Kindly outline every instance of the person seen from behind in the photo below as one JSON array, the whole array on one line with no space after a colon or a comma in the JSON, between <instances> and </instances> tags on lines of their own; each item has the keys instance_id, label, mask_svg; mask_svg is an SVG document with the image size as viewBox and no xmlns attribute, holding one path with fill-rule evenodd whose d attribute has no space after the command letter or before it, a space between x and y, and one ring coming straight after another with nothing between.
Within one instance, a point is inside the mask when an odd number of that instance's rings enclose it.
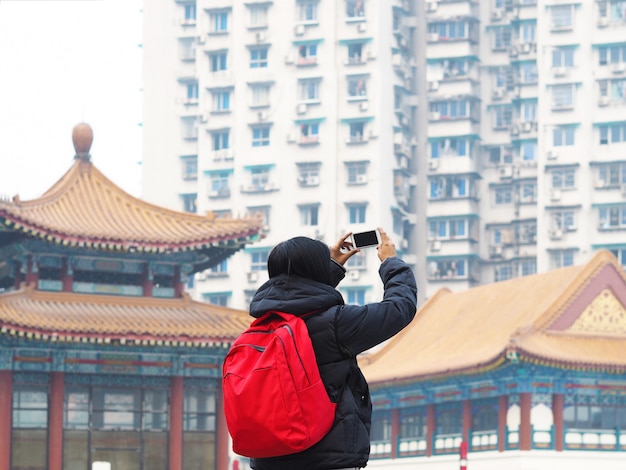
<instances>
[{"instance_id":1,"label":"person seen from behind","mask_svg":"<svg viewBox=\"0 0 626 470\"><path fill-rule=\"evenodd\" d=\"M383 301L362 305L345 305L341 294L335 288L345 276L344 263L360 250L349 243L350 233L345 234L330 248L322 242L305 237L296 237L280 243L270 252L267 263L269 280L258 289L250 303L250 315L257 319L270 310L277 310L304 317L314 349L322 380L331 400L337 404L334 422L329 432L316 444L302 452L279 457L251 459L251 468L255 470L322 470L355 469L366 467L369 458L372 406L368 385L357 363L357 355L389 339L409 324L415 316L417 307L417 288L414 275L410 267L397 256L395 246L384 230L380 229L381 242L377 249L378 257L381 262L379 273L384 286Z\"/></svg>"}]
</instances>

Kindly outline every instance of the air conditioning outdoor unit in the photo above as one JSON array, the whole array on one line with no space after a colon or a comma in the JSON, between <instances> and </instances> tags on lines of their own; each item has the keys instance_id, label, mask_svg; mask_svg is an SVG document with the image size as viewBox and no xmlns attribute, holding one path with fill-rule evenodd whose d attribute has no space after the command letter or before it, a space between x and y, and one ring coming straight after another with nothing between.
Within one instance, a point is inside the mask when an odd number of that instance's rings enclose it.
<instances>
[{"instance_id":1,"label":"air conditioning outdoor unit","mask_svg":"<svg viewBox=\"0 0 626 470\"><path fill-rule=\"evenodd\" d=\"M558 158L558 153L556 150L552 149L549 149L546 154L546 158L549 160L554 160Z\"/></svg>"},{"instance_id":2,"label":"air conditioning outdoor unit","mask_svg":"<svg viewBox=\"0 0 626 470\"><path fill-rule=\"evenodd\" d=\"M491 20L494 21L498 21L502 20L503 16L503 11L499 9L492 11L491 16Z\"/></svg>"},{"instance_id":3,"label":"air conditioning outdoor unit","mask_svg":"<svg viewBox=\"0 0 626 470\"><path fill-rule=\"evenodd\" d=\"M439 82L437 81L429 81L428 84L428 90L430 91L434 91L438 90L439 86Z\"/></svg>"},{"instance_id":4,"label":"air conditioning outdoor unit","mask_svg":"<svg viewBox=\"0 0 626 470\"><path fill-rule=\"evenodd\" d=\"M427 1L425 4L425 8L427 12L433 12L437 11L437 8L438 6L436 1Z\"/></svg>"},{"instance_id":5,"label":"air conditioning outdoor unit","mask_svg":"<svg viewBox=\"0 0 626 470\"><path fill-rule=\"evenodd\" d=\"M437 240L435 240L431 242L431 251L435 252L441 250L441 241Z\"/></svg>"},{"instance_id":6,"label":"air conditioning outdoor unit","mask_svg":"<svg viewBox=\"0 0 626 470\"><path fill-rule=\"evenodd\" d=\"M552 201L559 201L561 198L561 191L558 189L553 189L551 192L551 196L550 196Z\"/></svg>"},{"instance_id":7,"label":"air conditioning outdoor unit","mask_svg":"<svg viewBox=\"0 0 626 470\"><path fill-rule=\"evenodd\" d=\"M298 104L296 108L296 112L299 114L305 114L307 110L307 105L303 103L299 104Z\"/></svg>"},{"instance_id":8,"label":"air conditioning outdoor unit","mask_svg":"<svg viewBox=\"0 0 626 470\"><path fill-rule=\"evenodd\" d=\"M513 168L510 166L504 166L499 168L498 172L501 179L512 178L513 174Z\"/></svg>"},{"instance_id":9,"label":"air conditioning outdoor unit","mask_svg":"<svg viewBox=\"0 0 626 470\"><path fill-rule=\"evenodd\" d=\"M500 88L497 88L493 90L492 95L492 99L496 100L500 100L503 99L504 95L504 89Z\"/></svg>"},{"instance_id":10,"label":"air conditioning outdoor unit","mask_svg":"<svg viewBox=\"0 0 626 470\"><path fill-rule=\"evenodd\" d=\"M597 24L598 27L601 28L607 27L609 24L609 18L605 16L599 18Z\"/></svg>"},{"instance_id":11,"label":"air conditioning outdoor unit","mask_svg":"<svg viewBox=\"0 0 626 470\"><path fill-rule=\"evenodd\" d=\"M522 131L526 133L531 132L533 128L534 123L530 121L525 121L522 125Z\"/></svg>"},{"instance_id":12,"label":"air conditioning outdoor unit","mask_svg":"<svg viewBox=\"0 0 626 470\"><path fill-rule=\"evenodd\" d=\"M360 103L359 107L361 111L367 111L369 109L369 105L367 101L365 101Z\"/></svg>"},{"instance_id":13,"label":"air conditioning outdoor unit","mask_svg":"<svg viewBox=\"0 0 626 470\"><path fill-rule=\"evenodd\" d=\"M349 276L351 280L358 280L360 277L360 271L358 270L350 270L349 272Z\"/></svg>"},{"instance_id":14,"label":"air conditioning outdoor unit","mask_svg":"<svg viewBox=\"0 0 626 470\"><path fill-rule=\"evenodd\" d=\"M430 159L429 162L429 170L431 170L433 171L438 169L439 165L439 159Z\"/></svg>"},{"instance_id":15,"label":"air conditioning outdoor unit","mask_svg":"<svg viewBox=\"0 0 626 470\"><path fill-rule=\"evenodd\" d=\"M256 42L262 42L266 40L266 33L264 32L257 32L255 36L256 40Z\"/></svg>"},{"instance_id":16,"label":"air conditioning outdoor unit","mask_svg":"<svg viewBox=\"0 0 626 470\"><path fill-rule=\"evenodd\" d=\"M258 273L254 271L252 271L247 273L248 282L257 282L258 280Z\"/></svg>"},{"instance_id":17,"label":"air conditioning outdoor unit","mask_svg":"<svg viewBox=\"0 0 626 470\"><path fill-rule=\"evenodd\" d=\"M364 22L360 23L359 23L357 28L358 32L366 32L367 30L367 24Z\"/></svg>"},{"instance_id":18,"label":"air conditioning outdoor unit","mask_svg":"<svg viewBox=\"0 0 626 470\"><path fill-rule=\"evenodd\" d=\"M296 35L300 36L304 34L305 32L305 25L301 24L297 24L299 25L296 25L295 30L294 29Z\"/></svg>"},{"instance_id":19,"label":"air conditioning outdoor unit","mask_svg":"<svg viewBox=\"0 0 626 470\"><path fill-rule=\"evenodd\" d=\"M441 116L439 112L430 112L429 115L429 120L434 121L439 121Z\"/></svg>"},{"instance_id":20,"label":"air conditioning outdoor unit","mask_svg":"<svg viewBox=\"0 0 626 470\"><path fill-rule=\"evenodd\" d=\"M616 64L612 64L611 69L612 73L616 74L620 74L625 72L624 71L626 70L626 64L624 63L614 63Z\"/></svg>"},{"instance_id":21,"label":"air conditioning outdoor unit","mask_svg":"<svg viewBox=\"0 0 626 470\"><path fill-rule=\"evenodd\" d=\"M427 41L430 42L438 42L439 40L439 34L437 33L429 33L427 36Z\"/></svg>"},{"instance_id":22,"label":"air conditioning outdoor unit","mask_svg":"<svg viewBox=\"0 0 626 470\"><path fill-rule=\"evenodd\" d=\"M260 111L257 113L257 117L259 121L264 121L268 119L269 115L267 111Z\"/></svg>"},{"instance_id":23,"label":"air conditioning outdoor unit","mask_svg":"<svg viewBox=\"0 0 626 470\"><path fill-rule=\"evenodd\" d=\"M355 179L356 183L361 184L367 183L368 179L367 175L363 174L358 174Z\"/></svg>"},{"instance_id":24,"label":"air conditioning outdoor unit","mask_svg":"<svg viewBox=\"0 0 626 470\"><path fill-rule=\"evenodd\" d=\"M553 240L558 240L562 239L563 235L563 231L559 229L555 229L550 232L550 238Z\"/></svg>"},{"instance_id":25,"label":"air conditioning outdoor unit","mask_svg":"<svg viewBox=\"0 0 626 470\"><path fill-rule=\"evenodd\" d=\"M518 55L518 50L516 46L512 46L509 50L509 56L512 57L517 57Z\"/></svg>"},{"instance_id":26,"label":"air conditioning outdoor unit","mask_svg":"<svg viewBox=\"0 0 626 470\"><path fill-rule=\"evenodd\" d=\"M598 100L598 105L602 107L607 106L610 104L610 100L609 96L600 96L600 98Z\"/></svg>"},{"instance_id":27,"label":"air conditioning outdoor unit","mask_svg":"<svg viewBox=\"0 0 626 470\"><path fill-rule=\"evenodd\" d=\"M626 197L626 184L622 184L621 187L621 194Z\"/></svg>"},{"instance_id":28,"label":"air conditioning outdoor unit","mask_svg":"<svg viewBox=\"0 0 626 470\"><path fill-rule=\"evenodd\" d=\"M490 245L489 249L489 253L491 257L494 257L501 256L503 251L502 245Z\"/></svg>"},{"instance_id":29,"label":"air conditioning outdoor unit","mask_svg":"<svg viewBox=\"0 0 626 470\"><path fill-rule=\"evenodd\" d=\"M510 134L513 136L519 135L520 131L519 126L515 125L512 125L510 128Z\"/></svg>"},{"instance_id":30,"label":"air conditioning outdoor unit","mask_svg":"<svg viewBox=\"0 0 626 470\"><path fill-rule=\"evenodd\" d=\"M567 76L568 69L565 67L553 67L552 70L553 76L556 77L563 77Z\"/></svg>"}]
</instances>

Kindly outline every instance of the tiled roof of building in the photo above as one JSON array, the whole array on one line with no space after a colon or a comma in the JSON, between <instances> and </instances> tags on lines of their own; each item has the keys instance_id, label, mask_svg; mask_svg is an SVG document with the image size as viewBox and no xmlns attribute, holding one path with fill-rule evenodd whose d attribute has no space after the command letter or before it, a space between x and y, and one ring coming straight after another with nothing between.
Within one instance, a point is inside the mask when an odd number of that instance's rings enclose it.
<instances>
[{"instance_id":1,"label":"tiled roof of building","mask_svg":"<svg viewBox=\"0 0 626 470\"><path fill-rule=\"evenodd\" d=\"M202 249L214 246L233 246L254 241L262 230L262 221L257 217L218 219L211 211L204 216L179 212L153 205L129 195L100 172L89 160L78 158L63 177L38 199L22 202L17 196L11 201L0 201L0 221L8 228L39 238L58 243L124 251L129 250L158 252Z\"/></svg>"},{"instance_id":2,"label":"tiled roof of building","mask_svg":"<svg viewBox=\"0 0 626 470\"><path fill-rule=\"evenodd\" d=\"M544 273L481 286L457 293L444 289L440 290L419 309L413 322L378 352L363 356L360 361L365 376L372 383L400 382L431 379L442 376L474 373L497 366L507 360L522 361L575 369L593 369L611 372L626 372L626 274L609 251L598 251L586 265L557 269Z\"/></svg>"},{"instance_id":3,"label":"tiled roof of building","mask_svg":"<svg viewBox=\"0 0 626 470\"><path fill-rule=\"evenodd\" d=\"M110 343L120 341L126 344L203 345L226 345L239 335L250 323L251 319L246 312L193 301L186 294L183 298L169 299L48 292L38 291L32 285L0 296L0 333L48 341L85 342Z\"/></svg>"}]
</instances>

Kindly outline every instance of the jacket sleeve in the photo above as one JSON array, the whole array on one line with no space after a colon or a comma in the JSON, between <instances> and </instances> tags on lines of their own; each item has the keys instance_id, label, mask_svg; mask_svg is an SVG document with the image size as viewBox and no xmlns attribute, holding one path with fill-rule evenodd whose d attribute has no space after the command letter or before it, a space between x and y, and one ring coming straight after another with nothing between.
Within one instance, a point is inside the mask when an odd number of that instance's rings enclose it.
<instances>
[{"instance_id":1,"label":"jacket sleeve","mask_svg":"<svg viewBox=\"0 0 626 470\"><path fill-rule=\"evenodd\" d=\"M417 305L417 288L414 275L410 267L401 258L393 257L385 260L380 266L379 273L384 285L384 296L381 302L368 304L363 306L345 305L338 310L335 325L336 338L342 350L348 350L351 354L356 355L381 343L395 335L411 322L416 313Z\"/></svg>"},{"instance_id":2,"label":"jacket sleeve","mask_svg":"<svg viewBox=\"0 0 626 470\"><path fill-rule=\"evenodd\" d=\"M330 282L332 287L336 287L345 276L346 270L343 266L333 259L331 257L330 262Z\"/></svg>"}]
</instances>

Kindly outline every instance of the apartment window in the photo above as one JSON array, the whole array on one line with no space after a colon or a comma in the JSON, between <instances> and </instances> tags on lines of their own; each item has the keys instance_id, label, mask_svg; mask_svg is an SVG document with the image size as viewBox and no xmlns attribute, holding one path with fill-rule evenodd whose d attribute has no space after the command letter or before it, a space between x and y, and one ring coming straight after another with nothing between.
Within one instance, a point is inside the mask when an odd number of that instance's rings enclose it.
<instances>
[{"instance_id":1,"label":"apartment window","mask_svg":"<svg viewBox=\"0 0 626 470\"><path fill-rule=\"evenodd\" d=\"M521 104L520 113L521 117L524 122L537 122L537 101L532 102L524 102Z\"/></svg>"},{"instance_id":2,"label":"apartment window","mask_svg":"<svg viewBox=\"0 0 626 470\"><path fill-rule=\"evenodd\" d=\"M298 165L299 176L298 179L299 184L303 186L318 186L320 182L320 176L319 172L320 168L320 163L304 163Z\"/></svg>"},{"instance_id":3,"label":"apartment window","mask_svg":"<svg viewBox=\"0 0 626 470\"><path fill-rule=\"evenodd\" d=\"M615 80L600 80L598 83L599 87L600 95L601 96L609 97L611 101L623 101L626 97L626 79L617 79Z\"/></svg>"},{"instance_id":4,"label":"apartment window","mask_svg":"<svg viewBox=\"0 0 626 470\"><path fill-rule=\"evenodd\" d=\"M352 44L348 44L347 50L348 54L348 64L358 64L363 63L363 55L364 43L354 43Z\"/></svg>"},{"instance_id":5,"label":"apartment window","mask_svg":"<svg viewBox=\"0 0 626 470\"><path fill-rule=\"evenodd\" d=\"M471 156L471 145L469 139L459 138L443 138L434 140L431 143L431 158L436 158L448 156Z\"/></svg>"},{"instance_id":6,"label":"apartment window","mask_svg":"<svg viewBox=\"0 0 626 470\"><path fill-rule=\"evenodd\" d=\"M550 253L550 260L551 268L555 269L574 265L574 255L575 251L572 249L567 249L563 250L555 250Z\"/></svg>"},{"instance_id":7,"label":"apartment window","mask_svg":"<svg viewBox=\"0 0 626 470\"><path fill-rule=\"evenodd\" d=\"M318 22L318 1L303 0L299 0L297 5L298 19L301 22Z\"/></svg>"},{"instance_id":8,"label":"apartment window","mask_svg":"<svg viewBox=\"0 0 626 470\"><path fill-rule=\"evenodd\" d=\"M179 55L180 59L184 61L188 61L195 60L196 50L196 46L194 38L183 38L179 40Z\"/></svg>"},{"instance_id":9,"label":"apartment window","mask_svg":"<svg viewBox=\"0 0 626 470\"><path fill-rule=\"evenodd\" d=\"M251 91L251 107L264 107L269 106L270 85L266 84L256 84L250 85Z\"/></svg>"},{"instance_id":10,"label":"apartment window","mask_svg":"<svg viewBox=\"0 0 626 470\"><path fill-rule=\"evenodd\" d=\"M507 280L512 279L513 275L512 265L501 265L494 268L494 282L498 282Z\"/></svg>"},{"instance_id":11,"label":"apartment window","mask_svg":"<svg viewBox=\"0 0 626 470\"><path fill-rule=\"evenodd\" d=\"M468 219L449 219L445 220L429 221L429 240L440 239L438 240L447 239L460 239L467 238L468 234Z\"/></svg>"},{"instance_id":12,"label":"apartment window","mask_svg":"<svg viewBox=\"0 0 626 470\"><path fill-rule=\"evenodd\" d=\"M194 101L192 102L197 102L197 101L199 97L199 89L197 80L192 82L190 82L185 85L187 102Z\"/></svg>"},{"instance_id":13,"label":"apartment window","mask_svg":"<svg viewBox=\"0 0 626 470\"><path fill-rule=\"evenodd\" d=\"M520 155L522 160L528 162L532 161L536 161L537 149L537 141L529 141L527 142L522 142L520 145Z\"/></svg>"},{"instance_id":14,"label":"apartment window","mask_svg":"<svg viewBox=\"0 0 626 470\"><path fill-rule=\"evenodd\" d=\"M365 142L364 135L365 124L366 123L362 122L349 123L349 143L356 143Z\"/></svg>"},{"instance_id":15,"label":"apartment window","mask_svg":"<svg viewBox=\"0 0 626 470\"><path fill-rule=\"evenodd\" d=\"M619 248L617 249L612 249L610 250L611 252L616 258L621 265L622 267L626 268L626 248ZM625 427L623 428L626 428L626 424L625 422Z\"/></svg>"},{"instance_id":16,"label":"apartment window","mask_svg":"<svg viewBox=\"0 0 626 470\"><path fill-rule=\"evenodd\" d=\"M536 261L535 259L529 259L527 260L522 260L520 263L520 274L521 276L525 276L529 275L536 274L537 270Z\"/></svg>"},{"instance_id":17,"label":"apartment window","mask_svg":"<svg viewBox=\"0 0 626 470\"><path fill-rule=\"evenodd\" d=\"M513 200L513 192L512 187L508 186L500 186L495 188L494 189L494 199L495 205L510 205Z\"/></svg>"},{"instance_id":18,"label":"apartment window","mask_svg":"<svg viewBox=\"0 0 626 470\"><path fill-rule=\"evenodd\" d=\"M537 65L536 61L521 62L519 66L520 79L521 83L526 84L534 84L538 83L538 72Z\"/></svg>"},{"instance_id":19,"label":"apartment window","mask_svg":"<svg viewBox=\"0 0 626 470\"><path fill-rule=\"evenodd\" d=\"M519 199L521 203L532 203L536 202L537 198L537 184L533 182L529 182L520 184L519 193L520 199Z\"/></svg>"},{"instance_id":20,"label":"apartment window","mask_svg":"<svg viewBox=\"0 0 626 470\"><path fill-rule=\"evenodd\" d=\"M460 258L459 259L447 260L431 260L428 264L428 279L444 279L467 278L467 260Z\"/></svg>"},{"instance_id":21,"label":"apartment window","mask_svg":"<svg viewBox=\"0 0 626 470\"><path fill-rule=\"evenodd\" d=\"M616 188L626 184L626 163L615 163L613 164L605 164L598 167L598 173L599 187L608 188Z\"/></svg>"},{"instance_id":22,"label":"apartment window","mask_svg":"<svg viewBox=\"0 0 626 470\"><path fill-rule=\"evenodd\" d=\"M366 261L367 259L364 252L359 252L349 258L345 265L346 269L365 269L367 264Z\"/></svg>"},{"instance_id":23,"label":"apartment window","mask_svg":"<svg viewBox=\"0 0 626 470\"><path fill-rule=\"evenodd\" d=\"M188 22L192 22L190 21L196 20L196 4L194 3L187 3L183 5L184 11L184 19Z\"/></svg>"},{"instance_id":24,"label":"apartment window","mask_svg":"<svg viewBox=\"0 0 626 470\"><path fill-rule=\"evenodd\" d=\"M352 204L348 206L348 219L350 224L362 224L366 223L366 204Z\"/></svg>"},{"instance_id":25,"label":"apartment window","mask_svg":"<svg viewBox=\"0 0 626 470\"><path fill-rule=\"evenodd\" d=\"M230 293L203 293L203 298L207 303L220 306L224 306L224 307L228 306L228 302L231 295Z\"/></svg>"},{"instance_id":26,"label":"apartment window","mask_svg":"<svg viewBox=\"0 0 626 470\"><path fill-rule=\"evenodd\" d=\"M601 229L622 229L626 228L626 205L616 205L612 206L599 207L598 211L599 225Z\"/></svg>"},{"instance_id":27,"label":"apartment window","mask_svg":"<svg viewBox=\"0 0 626 470\"><path fill-rule=\"evenodd\" d=\"M366 288L347 288L343 291L345 292L346 300L348 304L361 305L365 305L365 298ZM372 425L372 429L374 429L374 422ZM374 438L374 436L371 437Z\"/></svg>"},{"instance_id":28,"label":"apartment window","mask_svg":"<svg viewBox=\"0 0 626 470\"><path fill-rule=\"evenodd\" d=\"M605 125L599 126L599 130L600 142L601 145L606 145L610 143L615 143L626 142L626 122L622 123L618 123L609 125Z\"/></svg>"},{"instance_id":29,"label":"apartment window","mask_svg":"<svg viewBox=\"0 0 626 470\"><path fill-rule=\"evenodd\" d=\"M183 194L180 196L183 204L183 211L190 213L197 213L197 193L192 194Z\"/></svg>"},{"instance_id":30,"label":"apartment window","mask_svg":"<svg viewBox=\"0 0 626 470\"><path fill-rule=\"evenodd\" d=\"M346 16L350 19L361 18L365 16L364 5L364 0L346 0Z\"/></svg>"},{"instance_id":31,"label":"apartment window","mask_svg":"<svg viewBox=\"0 0 626 470\"><path fill-rule=\"evenodd\" d=\"M470 183L467 177L455 176L437 176L429 178L429 190L430 199L439 199L462 198L469 196L469 189Z\"/></svg>"},{"instance_id":32,"label":"apartment window","mask_svg":"<svg viewBox=\"0 0 626 470\"><path fill-rule=\"evenodd\" d=\"M367 162L352 162L347 164L347 183L351 185L356 184L363 184L367 182Z\"/></svg>"},{"instance_id":33,"label":"apartment window","mask_svg":"<svg viewBox=\"0 0 626 470\"><path fill-rule=\"evenodd\" d=\"M565 67L570 68L574 66L574 48L561 48L552 51L552 68L561 67Z\"/></svg>"},{"instance_id":34,"label":"apartment window","mask_svg":"<svg viewBox=\"0 0 626 470\"><path fill-rule=\"evenodd\" d=\"M563 409L563 423L567 429L574 428L580 430L605 430L622 429L626 428L626 406L622 403L606 400L602 401L598 400L596 404L571 403L566 403ZM596 402L595 399L592 403Z\"/></svg>"},{"instance_id":35,"label":"apartment window","mask_svg":"<svg viewBox=\"0 0 626 470\"><path fill-rule=\"evenodd\" d=\"M495 106L493 109L493 118L494 120L493 127L497 129L507 128L511 126L512 120L512 106L508 105L501 106Z\"/></svg>"},{"instance_id":36,"label":"apartment window","mask_svg":"<svg viewBox=\"0 0 626 470\"><path fill-rule=\"evenodd\" d=\"M181 119L181 128L182 138L190 140L197 139L198 135L198 126L197 119L194 115L190 117L185 117Z\"/></svg>"},{"instance_id":37,"label":"apartment window","mask_svg":"<svg viewBox=\"0 0 626 470\"><path fill-rule=\"evenodd\" d=\"M428 24L428 32L431 34L438 34L438 41L452 40L467 39L472 28L472 27L467 21L450 21L446 22L436 22Z\"/></svg>"},{"instance_id":38,"label":"apartment window","mask_svg":"<svg viewBox=\"0 0 626 470\"><path fill-rule=\"evenodd\" d=\"M431 102L429 106L430 112L438 114L438 118L443 120L452 119L464 118L469 116L471 105L469 101L464 99L460 99L458 100L453 100L437 102Z\"/></svg>"},{"instance_id":39,"label":"apartment window","mask_svg":"<svg viewBox=\"0 0 626 470\"><path fill-rule=\"evenodd\" d=\"M229 176L230 176L228 172L216 172L211 175L209 197L218 197L222 198L230 196L229 180Z\"/></svg>"},{"instance_id":40,"label":"apartment window","mask_svg":"<svg viewBox=\"0 0 626 470\"><path fill-rule=\"evenodd\" d=\"M249 10L249 27L253 28L266 27L268 24L267 17L268 19L268 7L265 5L254 5L248 4L247 6Z\"/></svg>"},{"instance_id":41,"label":"apartment window","mask_svg":"<svg viewBox=\"0 0 626 470\"><path fill-rule=\"evenodd\" d=\"M268 47L256 47L250 49L250 68L266 68L268 65Z\"/></svg>"},{"instance_id":42,"label":"apartment window","mask_svg":"<svg viewBox=\"0 0 626 470\"><path fill-rule=\"evenodd\" d=\"M576 230L575 218L575 214L573 210L563 210L559 211L555 211L551 213L551 225L552 229L556 230L560 230L564 232Z\"/></svg>"},{"instance_id":43,"label":"apartment window","mask_svg":"<svg viewBox=\"0 0 626 470\"><path fill-rule=\"evenodd\" d=\"M551 175L552 184L552 188L557 189L575 189L575 169L562 169L560 170L552 170Z\"/></svg>"},{"instance_id":44,"label":"apartment window","mask_svg":"<svg viewBox=\"0 0 626 470\"><path fill-rule=\"evenodd\" d=\"M443 78L455 78L467 76L470 65L470 62L465 59L447 59L440 63L437 63L436 66L439 69L443 68Z\"/></svg>"},{"instance_id":45,"label":"apartment window","mask_svg":"<svg viewBox=\"0 0 626 470\"><path fill-rule=\"evenodd\" d=\"M531 44L535 43L536 31L536 23L534 22L531 23L525 22L520 24L519 36L522 42L527 44Z\"/></svg>"},{"instance_id":46,"label":"apartment window","mask_svg":"<svg viewBox=\"0 0 626 470\"><path fill-rule=\"evenodd\" d=\"M552 101L553 109L568 109L574 107L574 84L568 84L564 85L556 85L552 87Z\"/></svg>"},{"instance_id":47,"label":"apartment window","mask_svg":"<svg viewBox=\"0 0 626 470\"><path fill-rule=\"evenodd\" d=\"M301 102L320 102L320 88L321 78L314 78L312 79L304 79L298 80L299 98Z\"/></svg>"},{"instance_id":48,"label":"apartment window","mask_svg":"<svg viewBox=\"0 0 626 470\"><path fill-rule=\"evenodd\" d=\"M300 125L300 143L304 144L317 143L319 142L319 123L307 123Z\"/></svg>"},{"instance_id":49,"label":"apartment window","mask_svg":"<svg viewBox=\"0 0 626 470\"><path fill-rule=\"evenodd\" d=\"M361 76L356 77L352 77L348 77L347 84L348 94L349 98L356 99L367 99L367 77Z\"/></svg>"},{"instance_id":50,"label":"apartment window","mask_svg":"<svg viewBox=\"0 0 626 470\"><path fill-rule=\"evenodd\" d=\"M230 147L230 131L226 130L211 132L212 142L212 147L214 151L229 149Z\"/></svg>"},{"instance_id":51,"label":"apartment window","mask_svg":"<svg viewBox=\"0 0 626 470\"><path fill-rule=\"evenodd\" d=\"M316 44L307 44L298 46L298 65L312 65L317 63L318 49Z\"/></svg>"},{"instance_id":52,"label":"apartment window","mask_svg":"<svg viewBox=\"0 0 626 470\"><path fill-rule=\"evenodd\" d=\"M270 126L257 126L252 129L252 146L255 147L270 146Z\"/></svg>"},{"instance_id":53,"label":"apartment window","mask_svg":"<svg viewBox=\"0 0 626 470\"><path fill-rule=\"evenodd\" d=\"M554 5L550 7L551 24L552 30L569 30L573 28L574 12L574 5L568 4L570 5Z\"/></svg>"},{"instance_id":54,"label":"apartment window","mask_svg":"<svg viewBox=\"0 0 626 470\"><path fill-rule=\"evenodd\" d=\"M536 233L537 229L536 222L525 222L518 224L515 228L515 237L517 242L523 244L532 244L536 242Z\"/></svg>"},{"instance_id":55,"label":"apartment window","mask_svg":"<svg viewBox=\"0 0 626 470\"><path fill-rule=\"evenodd\" d=\"M212 111L217 112L221 112L230 111L230 98L231 92L222 90L223 91L218 91L212 92Z\"/></svg>"},{"instance_id":56,"label":"apartment window","mask_svg":"<svg viewBox=\"0 0 626 470\"><path fill-rule=\"evenodd\" d=\"M513 154L511 146L505 145L507 146L500 146L492 147L488 149L489 163L497 165L502 164L511 164L513 161Z\"/></svg>"},{"instance_id":57,"label":"apartment window","mask_svg":"<svg viewBox=\"0 0 626 470\"><path fill-rule=\"evenodd\" d=\"M228 32L228 19L229 15L228 12L215 12L210 14L210 29L211 33L224 33Z\"/></svg>"},{"instance_id":58,"label":"apartment window","mask_svg":"<svg viewBox=\"0 0 626 470\"><path fill-rule=\"evenodd\" d=\"M498 27L493 29L493 50L505 50L509 48L511 44L511 40L512 32L510 27Z\"/></svg>"},{"instance_id":59,"label":"apartment window","mask_svg":"<svg viewBox=\"0 0 626 470\"><path fill-rule=\"evenodd\" d=\"M270 219L271 211L271 206L252 206L248 208L248 213L254 216L259 216L261 219L265 230L269 230L271 218Z\"/></svg>"},{"instance_id":60,"label":"apartment window","mask_svg":"<svg viewBox=\"0 0 626 470\"><path fill-rule=\"evenodd\" d=\"M182 169L182 178L185 180L197 180L198 163L198 159L197 155L190 155L181 157Z\"/></svg>"},{"instance_id":61,"label":"apartment window","mask_svg":"<svg viewBox=\"0 0 626 470\"><path fill-rule=\"evenodd\" d=\"M255 251L251 253L251 271L265 271L267 268L267 261L269 253L269 250L262 250L260 251Z\"/></svg>"},{"instance_id":62,"label":"apartment window","mask_svg":"<svg viewBox=\"0 0 626 470\"><path fill-rule=\"evenodd\" d=\"M615 45L607 46L602 46L598 48L599 65L618 64L626 62L626 44L619 44Z\"/></svg>"},{"instance_id":63,"label":"apartment window","mask_svg":"<svg viewBox=\"0 0 626 470\"><path fill-rule=\"evenodd\" d=\"M265 167L256 167L251 169L250 170L251 186L257 190L264 190L269 186L270 175L269 168Z\"/></svg>"},{"instance_id":64,"label":"apartment window","mask_svg":"<svg viewBox=\"0 0 626 470\"><path fill-rule=\"evenodd\" d=\"M219 52L215 52L210 54L210 62L211 72L217 72L227 70L227 51L221 51Z\"/></svg>"},{"instance_id":65,"label":"apartment window","mask_svg":"<svg viewBox=\"0 0 626 470\"><path fill-rule=\"evenodd\" d=\"M576 129L572 127L561 127L553 129L553 146L570 146L575 144L575 133Z\"/></svg>"},{"instance_id":66,"label":"apartment window","mask_svg":"<svg viewBox=\"0 0 626 470\"><path fill-rule=\"evenodd\" d=\"M299 207L301 224L307 226L319 226L319 204L312 204L310 205L304 205Z\"/></svg>"}]
</instances>

